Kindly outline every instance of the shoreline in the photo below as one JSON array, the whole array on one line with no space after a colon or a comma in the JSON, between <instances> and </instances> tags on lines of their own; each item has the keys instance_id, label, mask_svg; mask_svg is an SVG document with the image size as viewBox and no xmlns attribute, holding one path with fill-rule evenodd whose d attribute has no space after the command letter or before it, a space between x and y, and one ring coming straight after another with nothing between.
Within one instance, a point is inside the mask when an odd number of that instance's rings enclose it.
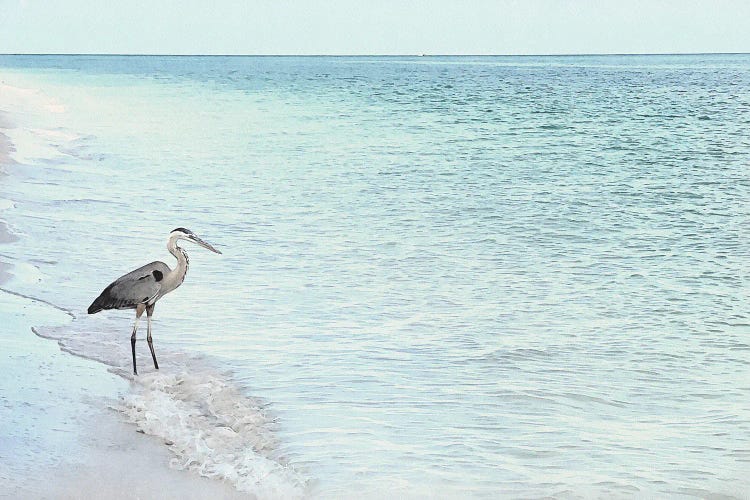
<instances>
[{"instance_id":1,"label":"shoreline","mask_svg":"<svg viewBox=\"0 0 750 500\"><path fill-rule=\"evenodd\" d=\"M48 342L35 328L64 325L76 318L73 313L46 301L15 291L13 285L19 271L12 260L0 256L0 309L5 325L0 347L4 354L0 361L0 369L8 375L0 379L0 461L5 465L0 474L0 498L160 498L164 499L199 498L248 498L225 481L206 478L186 470L172 469L169 464L173 457L167 442L155 436L145 435L117 409L132 389L132 382L114 373L104 364L64 351L58 342ZM16 148L3 130L10 128L5 113L0 110L0 175L12 176L8 168L18 163L12 158ZM9 199L0 208L0 248L20 240L5 220L14 203ZM44 469L45 481L39 481L39 472Z\"/></svg>"}]
</instances>

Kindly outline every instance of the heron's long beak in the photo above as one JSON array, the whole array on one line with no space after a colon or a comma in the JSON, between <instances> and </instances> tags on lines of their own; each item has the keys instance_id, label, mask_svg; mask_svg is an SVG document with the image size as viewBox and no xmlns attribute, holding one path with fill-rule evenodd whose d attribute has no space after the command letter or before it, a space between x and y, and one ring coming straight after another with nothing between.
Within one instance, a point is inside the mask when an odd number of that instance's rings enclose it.
<instances>
[{"instance_id":1,"label":"heron's long beak","mask_svg":"<svg viewBox=\"0 0 750 500\"><path fill-rule=\"evenodd\" d=\"M192 234L189 238L190 240L207 249L218 254L222 253L211 245L197 236L193 235Z\"/></svg>"}]
</instances>

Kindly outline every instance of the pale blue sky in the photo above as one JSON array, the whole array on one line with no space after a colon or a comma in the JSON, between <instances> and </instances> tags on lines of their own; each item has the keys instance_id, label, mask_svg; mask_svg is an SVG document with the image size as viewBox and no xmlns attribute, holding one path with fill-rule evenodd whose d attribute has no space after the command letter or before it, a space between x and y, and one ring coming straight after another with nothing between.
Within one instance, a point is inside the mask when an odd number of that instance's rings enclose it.
<instances>
[{"instance_id":1,"label":"pale blue sky","mask_svg":"<svg viewBox=\"0 0 750 500\"><path fill-rule=\"evenodd\" d=\"M82 0L51 1L39 0L0 0L0 53L148 53L203 54L501 54L732 52L750 52L750 1L746 0L443 0L296 0L203 0L130 0L126 1Z\"/></svg>"}]
</instances>

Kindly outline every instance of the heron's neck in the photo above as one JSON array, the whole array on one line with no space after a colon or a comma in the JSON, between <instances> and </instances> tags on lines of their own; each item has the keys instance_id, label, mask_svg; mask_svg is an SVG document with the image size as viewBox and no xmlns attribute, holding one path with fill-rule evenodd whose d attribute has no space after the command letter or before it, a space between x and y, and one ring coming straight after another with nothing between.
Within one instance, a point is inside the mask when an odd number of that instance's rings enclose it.
<instances>
[{"instance_id":1,"label":"heron's neck","mask_svg":"<svg viewBox=\"0 0 750 500\"><path fill-rule=\"evenodd\" d=\"M178 284L183 281L187 272L189 265L189 259L186 251L176 244L176 239L170 239L167 247L169 251L177 260L177 265L172 272L175 276Z\"/></svg>"}]
</instances>

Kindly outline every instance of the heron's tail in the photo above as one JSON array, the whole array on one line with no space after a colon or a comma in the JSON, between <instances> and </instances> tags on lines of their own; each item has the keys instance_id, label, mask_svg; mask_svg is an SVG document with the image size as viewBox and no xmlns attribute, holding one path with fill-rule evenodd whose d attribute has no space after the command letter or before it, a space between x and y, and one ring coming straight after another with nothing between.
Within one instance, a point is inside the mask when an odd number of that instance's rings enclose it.
<instances>
[{"instance_id":1,"label":"heron's tail","mask_svg":"<svg viewBox=\"0 0 750 500\"><path fill-rule=\"evenodd\" d=\"M104 304L102 300L102 296L98 296L94 301L88 308L87 312L89 313L87 314L94 314L106 308L106 305Z\"/></svg>"},{"instance_id":2,"label":"heron's tail","mask_svg":"<svg viewBox=\"0 0 750 500\"><path fill-rule=\"evenodd\" d=\"M117 308L118 304L113 298L111 292L112 288L116 285L117 282L115 282L106 287L102 292L92 303L87 310L88 314L94 314L102 310L107 309Z\"/></svg>"},{"instance_id":3,"label":"heron's tail","mask_svg":"<svg viewBox=\"0 0 750 500\"><path fill-rule=\"evenodd\" d=\"M90 305L87 310L88 314L94 314L104 309L95 301L95 302Z\"/></svg>"}]
</instances>

